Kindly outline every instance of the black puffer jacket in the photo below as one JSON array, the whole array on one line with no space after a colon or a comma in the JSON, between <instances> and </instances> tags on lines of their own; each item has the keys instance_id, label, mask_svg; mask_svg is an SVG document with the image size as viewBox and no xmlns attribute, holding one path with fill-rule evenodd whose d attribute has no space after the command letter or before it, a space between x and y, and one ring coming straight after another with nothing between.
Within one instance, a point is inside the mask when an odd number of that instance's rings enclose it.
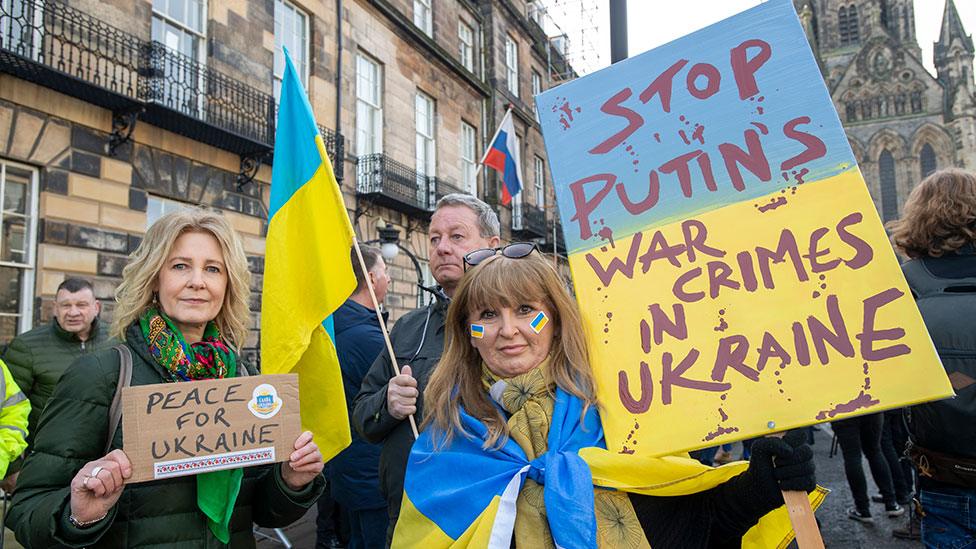
<instances>
[{"instance_id":1,"label":"black puffer jacket","mask_svg":"<svg viewBox=\"0 0 976 549\"><path fill-rule=\"evenodd\" d=\"M85 356L71 365L58 385L41 417L33 453L26 460L6 523L15 531L18 541L29 548L45 548L58 546L111 548L136 547L164 547L193 548L225 547L211 533L197 505L197 480L192 476L128 485L106 519L87 529L77 529L68 522L70 481L85 463L103 457L109 421L109 412L119 375L120 359L116 350L108 349ZM279 464L246 468L230 526L230 548L250 548L255 546L251 523L269 527L285 526L301 517L323 491L325 482L321 474L301 492L293 492L283 483ZM133 355L132 386L163 383L169 378L152 358L138 326L134 323L127 332L127 343ZM113 436L112 448L122 448L123 434L121 424Z\"/></svg>"}]
</instances>

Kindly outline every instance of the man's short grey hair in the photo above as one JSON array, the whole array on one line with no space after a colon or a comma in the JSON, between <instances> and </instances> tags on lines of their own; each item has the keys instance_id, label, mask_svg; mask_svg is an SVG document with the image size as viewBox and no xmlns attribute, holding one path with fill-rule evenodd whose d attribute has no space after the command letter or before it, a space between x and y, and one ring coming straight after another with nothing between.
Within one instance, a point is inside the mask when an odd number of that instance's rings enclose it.
<instances>
[{"instance_id":1,"label":"man's short grey hair","mask_svg":"<svg viewBox=\"0 0 976 549\"><path fill-rule=\"evenodd\" d=\"M469 208L478 216L479 224L479 232L481 237L488 238L500 236L500 223L497 214L488 204L474 196L462 193L451 193L441 198L436 204L435 211L447 206L463 206Z\"/></svg>"}]
</instances>

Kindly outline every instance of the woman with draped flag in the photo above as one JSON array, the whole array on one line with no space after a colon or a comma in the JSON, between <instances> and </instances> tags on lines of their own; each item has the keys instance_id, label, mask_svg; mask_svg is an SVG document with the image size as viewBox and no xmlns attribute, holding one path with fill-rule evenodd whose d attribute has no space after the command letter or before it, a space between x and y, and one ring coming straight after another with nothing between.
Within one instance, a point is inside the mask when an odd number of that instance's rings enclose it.
<instances>
[{"instance_id":1,"label":"woman with draped flag","mask_svg":"<svg viewBox=\"0 0 976 549\"><path fill-rule=\"evenodd\" d=\"M812 451L801 432L756 441L751 460L712 468L684 455L653 458L609 452L606 448L584 332L579 313L557 272L530 243L514 243L502 248L477 250L464 257L469 270L454 296L447 318L445 351L424 393L427 412L424 431L410 453L402 508L395 532L393 547L522 547L785 547L793 537L781 490L805 490L817 504L824 494L816 489Z\"/></svg>"}]
</instances>

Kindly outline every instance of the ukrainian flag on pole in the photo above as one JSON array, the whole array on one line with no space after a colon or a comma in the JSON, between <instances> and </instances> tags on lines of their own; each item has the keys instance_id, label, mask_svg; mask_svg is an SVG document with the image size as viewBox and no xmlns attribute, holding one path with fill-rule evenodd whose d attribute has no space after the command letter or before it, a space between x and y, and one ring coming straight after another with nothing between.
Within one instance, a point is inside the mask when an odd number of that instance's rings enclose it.
<instances>
[{"instance_id":1,"label":"ukrainian flag on pole","mask_svg":"<svg viewBox=\"0 0 976 549\"><path fill-rule=\"evenodd\" d=\"M356 285L349 254L353 241L353 231L329 160L308 99L286 49L284 77L282 81L274 153L261 313L261 357L263 374L299 373L302 428L313 432L326 462L350 443L349 421L335 345L321 324L351 295Z\"/></svg>"}]
</instances>

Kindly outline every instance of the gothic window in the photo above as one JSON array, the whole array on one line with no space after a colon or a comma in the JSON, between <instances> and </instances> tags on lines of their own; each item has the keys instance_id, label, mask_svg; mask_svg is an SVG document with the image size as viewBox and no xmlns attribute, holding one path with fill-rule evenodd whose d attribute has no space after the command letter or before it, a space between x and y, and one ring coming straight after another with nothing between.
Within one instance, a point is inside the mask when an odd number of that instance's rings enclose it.
<instances>
[{"instance_id":1,"label":"gothic window","mask_svg":"<svg viewBox=\"0 0 976 549\"><path fill-rule=\"evenodd\" d=\"M891 153L886 149L881 152L878 162L879 166L880 186L882 210L882 217L885 222L896 219L898 214L896 180L894 159Z\"/></svg>"},{"instance_id":2,"label":"gothic window","mask_svg":"<svg viewBox=\"0 0 976 549\"><path fill-rule=\"evenodd\" d=\"M838 11L838 28L840 40L842 46L848 45L850 41L848 26L848 15L846 7L842 6Z\"/></svg>"},{"instance_id":3,"label":"gothic window","mask_svg":"<svg viewBox=\"0 0 976 549\"><path fill-rule=\"evenodd\" d=\"M853 102L845 102L845 108L846 118L848 122L856 121L856 116L855 105Z\"/></svg>"},{"instance_id":4,"label":"gothic window","mask_svg":"<svg viewBox=\"0 0 976 549\"><path fill-rule=\"evenodd\" d=\"M911 93L911 107L912 113L918 113L922 111L922 96L920 91L915 91Z\"/></svg>"},{"instance_id":5,"label":"gothic window","mask_svg":"<svg viewBox=\"0 0 976 549\"><path fill-rule=\"evenodd\" d=\"M932 146L928 143L926 143L921 150L920 155L921 178L923 179L932 173L937 169L937 160Z\"/></svg>"},{"instance_id":6,"label":"gothic window","mask_svg":"<svg viewBox=\"0 0 976 549\"><path fill-rule=\"evenodd\" d=\"M896 96L895 100L895 104L896 114L900 115L905 114L905 110L907 101L907 97L905 93L901 93Z\"/></svg>"},{"instance_id":7,"label":"gothic window","mask_svg":"<svg viewBox=\"0 0 976 549\"><path fill-rule=\"evenodd\" d=\"M848 27L851 45L860 43L859 34L858 15L856 6L850 5L848 12Z\"/></svg>"},{"instance_id":8,"label":"gothic window","mask_svg":"<svg viewBox=\"0 0 976 549\"><path fill-rule=\"evenodd\" d=\"M888 4L887 0L882 0L881 2L880 17L882 26L886 28L886 29L890 29L890 24Z\"/></svg>"},{"instance_id":9,"label":"gothic window","mask_svg":"<svg viewBox=\"0 0 976 549\"><path fill-rule=\"evenodd\" d=\"M873 101L874 101L874 111L879 118L885 116L883 101L881 97L875 97Z\"/></svg>"}]
</instances>

